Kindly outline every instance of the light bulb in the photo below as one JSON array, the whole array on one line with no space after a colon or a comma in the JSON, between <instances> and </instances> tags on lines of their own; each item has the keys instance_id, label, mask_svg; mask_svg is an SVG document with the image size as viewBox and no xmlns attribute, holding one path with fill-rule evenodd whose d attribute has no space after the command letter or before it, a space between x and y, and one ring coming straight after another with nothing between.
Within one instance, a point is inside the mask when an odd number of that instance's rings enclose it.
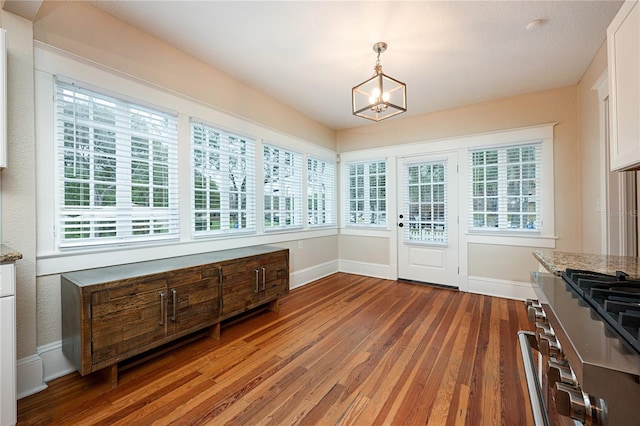
<instances>
[{"instance_id":1,"label":"light bulb","mask_svg":"<svg viewBox=\"0 0 640 426\"><path fill-rule=\"evenodd\" d=\"M382 96L382 98L384 102L388 102L390 99L390 93L388 92L384 92Z\"/></svg>"},{"instance_id":2,"label":"light bulb","mask_svg":"<svg viewBox=\"0 0 640 426\"><path fill-rule=\"evenodd\" d=\"M376 87L377 88L372 89L371 95L369 98L369 103L372 105L378 103L380 99L380 89Z\"/></svg>"}]
</instances>

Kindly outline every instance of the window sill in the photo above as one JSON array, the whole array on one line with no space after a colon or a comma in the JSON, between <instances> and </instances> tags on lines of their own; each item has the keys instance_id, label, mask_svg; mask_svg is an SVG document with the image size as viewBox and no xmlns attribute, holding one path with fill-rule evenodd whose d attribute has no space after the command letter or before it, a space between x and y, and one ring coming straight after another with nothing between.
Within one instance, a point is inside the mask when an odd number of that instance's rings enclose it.
<instances>
[{"instance_id":1,"label":"window sill","mask_svg":"<svg viewBox=\"0 0 640 426\"><path fill-rule=\"evenodd\" d=\"M556 244L558 237L554 236L535 234L529 235L521 233L510 235L505 233L475 232L466 232L467 243L498 245L533 247L548 248L554 249Z\"/></svg>"}]
</instances>

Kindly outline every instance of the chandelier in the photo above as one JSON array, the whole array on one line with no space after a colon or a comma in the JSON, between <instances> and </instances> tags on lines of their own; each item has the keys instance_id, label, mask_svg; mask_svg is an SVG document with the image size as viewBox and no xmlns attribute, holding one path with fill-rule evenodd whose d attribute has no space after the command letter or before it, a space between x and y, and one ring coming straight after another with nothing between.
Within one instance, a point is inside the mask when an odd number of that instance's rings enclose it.
<instances>
[{"instance_id":1,"label":"chandelier","mask_svg":"<svg viewBox=\"0 0 640 426\"><path fill-rule=\"evenodd\" d=\"M377 54L377 59L374 68L374 73L372 77L358 85L352 88L352 111L354 115L374 121L379 121L397 115L406 111L406 84L399 81L383 73L380 63L380 54L384 52L387 48L386 42L379 42L373 45L373 49Z\"/></svg>"}]
</instances>

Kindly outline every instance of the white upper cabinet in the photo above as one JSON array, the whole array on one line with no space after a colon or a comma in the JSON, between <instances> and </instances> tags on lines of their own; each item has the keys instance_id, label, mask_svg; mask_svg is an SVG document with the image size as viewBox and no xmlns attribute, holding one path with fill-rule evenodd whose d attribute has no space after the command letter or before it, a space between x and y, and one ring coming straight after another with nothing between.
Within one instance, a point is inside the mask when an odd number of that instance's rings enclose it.
<instances>
[{"instance_id":1,"label":"white upper cabinet","mask_svg":"<svg viewBox=\"0 0 640 426\"><path fill-rule=\"evenodd\" d=\"M7 77L6 32L4 29L0 29L0 171L7 167Z\"/></svg>"},{"instance_id":2,"label":"white upper cabinet","mask_svg":"<svg viewBox=\"0 0 640 426\"><path fill-rule=\"evenodd\" d=\"M627 170L640 168L640 7L637 1L626 1L621 8L607 30L607 41L609 76L610 110L610 164L611 170Z\"/></svg>"}]
</instances>

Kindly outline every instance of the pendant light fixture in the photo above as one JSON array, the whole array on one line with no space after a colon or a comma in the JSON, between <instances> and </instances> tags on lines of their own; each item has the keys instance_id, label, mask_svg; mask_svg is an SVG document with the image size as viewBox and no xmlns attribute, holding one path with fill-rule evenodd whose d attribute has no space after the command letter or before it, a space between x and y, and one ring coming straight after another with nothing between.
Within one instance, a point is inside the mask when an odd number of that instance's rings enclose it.
<instances>
[{"instance_id":1,"label":"pendant light fixture","mask_svg":"<svg viewBox=\"0 0 640 426\"><path fill-rule=\"evenodd\" d=\"M352 88L352 111L354 115L374 121L379 121L397 115L406 111L406 84L399 81L383 73L380 63L380 54L384 52L387 48L387 43L383 42L379 42L373 45L373 49L377 54L377 58L372 77L358 85Z\"/></svg>"}]
</instances>

